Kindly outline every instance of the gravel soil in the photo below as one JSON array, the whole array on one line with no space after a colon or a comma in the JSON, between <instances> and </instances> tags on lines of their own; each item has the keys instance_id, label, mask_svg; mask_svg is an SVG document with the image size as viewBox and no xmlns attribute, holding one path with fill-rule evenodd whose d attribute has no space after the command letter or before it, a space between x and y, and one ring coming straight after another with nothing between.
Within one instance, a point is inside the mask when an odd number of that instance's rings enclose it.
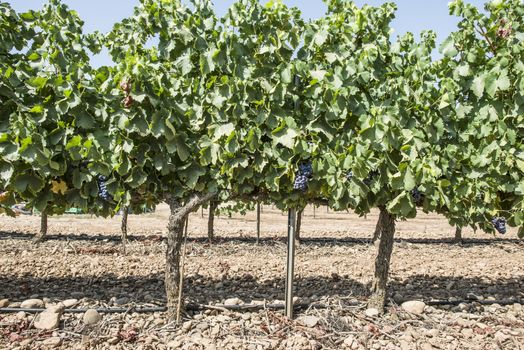
<instances>
[{"instance_id":1,"label":"gravel soil","mask_svg":"<svg viewBox=\"0 0 524 350\"><path fill-rule=\"evenodd\" d=\"M464 230L462 244L453 243L454 230L443 218L433 215L422 215L413 220L398 222L390 276L390 301L385 315L379 316L365 306L373 273L375 247L369 241L378 217L376 211L362 219L351 213L327 212L326 208L306 209L302 225L302 241L296 251L295 292L298 303L322 305L297 310L295 320L287 320L281 311L264 306L283 303L286 253L286 215L268 206L263 206L261 244L255 245L255 213L215 218L216 241L211 244L207 241L207 213L195 212L189 219L189 236L185 268L185 294L187 302L207 305L203 311L188 311L180 327L168 322L165 312L135 313L132 308L164 306L165 302L163 279L165 243L168 208L161 204L154 213L129 217L129 241L124 245L119 241L120 217L101 219L84 215L69 215L49 218L49 240L40 244L33 244L32 237L39 229L39 216L0 217L0 307L16 308L29 299L39 299L47 306L62 302L73 308L123 307L128 312L102 315L91 322L84 313L64 313L56 330L35 329L36 315L22 312L0 314L0 349L395 349L524 349L524 244L511 229L504 237ZM400 304L412 300L422 300L429 304L435 300L449 300L452 305L426 306L422 313L410 313ZM218 307L223 304L234 305L259 304L259 310L248 312L233 312ZM491 300L503 300L507 302L492 304Z\"/></svg>"}]
</instances>

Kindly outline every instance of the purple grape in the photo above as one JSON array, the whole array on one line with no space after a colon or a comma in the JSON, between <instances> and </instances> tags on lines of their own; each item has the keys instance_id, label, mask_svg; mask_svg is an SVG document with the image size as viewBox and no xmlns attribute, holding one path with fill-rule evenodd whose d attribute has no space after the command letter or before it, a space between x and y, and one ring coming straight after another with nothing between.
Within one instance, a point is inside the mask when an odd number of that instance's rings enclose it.
<instances>
[{"instance_id":1,"label":"purple grape","mask_svg":"<svg viewBox=\"0 0 524 350\"><path fill-rule=\"evenodd\" d=\"M414 201L415 201L416 205L417 204L421 203L424 197L424 195L417 189L419 188L415 188L410 191Z\"/></svg>"},{"instance_id":2,"label":"purple grape","mask_svg":"<svg viewBox=\"0 0 524 350\"><path fill-rule=\"evenodd\" d=\"M303 192L307 191L308 183L309 179L311 178L313 174L313 170L311 161L307 162L304 162L300 164L299 165L299 169L295 177L295 179L293 187L295 190L299 190Z\"/></svg>"},{"instance_id":3,"label":"purple grape","mask_svg":"<svg viewBox=\"0 0 524 350\"><path fill-rule=\"evenodd\" d=\"M495 217L492 219L492 223L495 228L499 233L504 234L507 232L506 223L506 219L503 217Z\"/></svg>"}]
</instances>

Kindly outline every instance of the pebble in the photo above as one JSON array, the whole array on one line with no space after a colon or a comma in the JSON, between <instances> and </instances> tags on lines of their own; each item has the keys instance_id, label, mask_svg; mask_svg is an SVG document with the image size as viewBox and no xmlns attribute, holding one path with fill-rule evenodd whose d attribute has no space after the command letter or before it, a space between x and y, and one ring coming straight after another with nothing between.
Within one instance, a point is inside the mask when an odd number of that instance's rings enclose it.
<instances>
[{"instance_id":1,"label":"pebble","mask_svg":"<svg viewBox=\"0 0 524 350\"><path fill-rule=\"evenodd\" d=\"M204 322L197 324L195 328L196 329L201 331L202 332L208 329L209 328L209 324L207 322Z\"/></svg>"},{"instance_id":2,"label":"pebble","mask_svg":"<svg viewBox=\"0 0 524 350\"><path fill-rule=\"evenodd\" d=\"M402 303L401 308L407 312L414 314L419 315L423 313L426 305L424 302L420 301L409 301Z\"/></svg>"},{"instance_id":3,"label":"pebble","mask_svg":"<svg viewBox=\"0 0 524 350\"><path fill-rule=\"evenodd\" d=\"M34 326L36 329L47 330L51 330L59 327L61 317L62 313L61 311L55 312L52 310L47 310L37 315L34 322Z\"/></svg>"},{"instance_id":4,"label":"pebble","mask_svg":"<svg viewBox=\"0 0 524 350\"><path fill-rule=\"evenodd\" d=\"M187 331L191 330L193 323L192 321L187 321L182 324L182 330L185 332L189 332Z\"/></svg>"},{"instance_id":5,"label":"pebble","mask_svg":"<svg viewBox=\"0 0 524 350\"><path fill-rule=\"evenodd\" d=\"M300 318L299 317L299 321L306 326L310 328L312 328L316 326L319 322L321 320L317 317L313 316L305 316Z\"/></svg>"},{"instance_id":6,"label":"pebble","mask_svg":"<svg viewBox=\"0 0 524 350\"><path fill-rule=\"evenodd\" d=\"M78 299L68 299L63 301L62 300L62 304L67 308L69 308L78 304Z\"/></svg>"},{"instance_id":7,"label":"pebble","mask_svg":"<svg viewBox=\"0 0 524 350\"><path fill-rule=\"evenodd\" d=\"M0 308L4 308L9 306L9 300L7 299L1 299L0 302Z\"/></svg>"},{"instance_id":8,"label":"pebble","mask_svg":"<svg viewBox=\"0 0 524 350\"><path fill-rule=\"evenodd\" d=\"M408 350L412 349L412 347L408 341L404 340L400 340L400 349L403 350Z\"/></svg>"},{"instance_id":9,"label":"pebble","mask_svg":"<svg viewBox=\"0 0 524 350\"><path fill-rule=\"evenodd\" d=\"M33 341L33 339L29 338L30 339L25 339L20 342L20 347L23 348L29 347L29 346Z\"/></svg>"},{"instance_id":10,"label":"pebble","mask_svg":"<svg viewBox=\"0 0 524 350\"><path fill-rule=\"evenodd\" d=\"M44 346L53 348L56 347L60 346L62 342L62 339L59 337L52 337L45 339L42 343Z\"/></svg>"},{"instance_id":11,"label":"pebble","mask_svg":"<svg viewBox=\"0 0 524 350\"><path fill-rule=\"evenodd\" d=\"M512 337L506 334L501 331L497 331L494 336L494 339L499 342L502 343L503 343L508 340Z\"/></svg>"},{"instance_id":12,"label":"pebble","mask_svg":"<svg viewBox=\"0 0 524 350\"><path fill-rule=\"evenodd\" d=\"M83 316L83 322L88 325L92 325L96 324L102 320L102 316L97 311L93 309L88 309Z\"/></svg>"},{"instance_id":13,"label":"pebble","mask_svg":"<svg viewBox=\"0 0 524 350\"><path fill-rule=\"evenodd\" d=\"M224 305L228 306L235 305L239 305L243 304L243 301L241 299L234 297L236 298L231 298L227 299L224 301Z\"/></svg>"},{"instance_id":14,"label":"pebble","mask_svg":"<svg viewBox=\"0 0 524 350\"><path fill-rule=\"evenodd\" d=\"M375 308L369 308L365 310L364 314L368 317L375 317L379 315L379 310Z\"/></svg>"},{"instance_id":15,"label":"pebble","mask_svg":"<svg viewBox=\"0 0 524 350\"><path fill-rule=\"evenodd\" d=\"M44 301L40 299L29 299L24 301L20 304L20 308L43 308L44 306Z\"/></svg>"},{"instance_id":16,"label":"pebble","mask_svg":"<svg viewBox=\"0 0 524 350\"><path fill-rule=\"evenodd\" d=\"M358 347L358 343L355 338L354 336L350 335L344 339L343 343L346 347L350 349L354 349L354 348ZM357 343L356 345L355 347L355 343Z\"/></svg>"},{"instance_id":17,"label":"pebble","mask_svg":"<svg viewBox=\"0 0 524 350\"><path fill-rule=\"evenodd\" d=\"M115 345L119 343L119 341L120 341L118 337L113 337L109 339L108 338L107 343L111 345Z\"/></svg>"},{"instance_id":18,"label":"pebble","mask_svg":"<svg viewBox=\"0 0 524 350\"><path fill-rule=\"evenodd\" d=\"M121 297L123 298L119 298L114 301L114 304L117 305L123 305L128 303L129 301L129 299L125 297Z\"/></svg>"},{"instance_id":19,"label":"pebble","mask_svg":"<svg viewBox=\"0 0 524 350\"><path fill-rule=\"evenodd\" d=\"M59 303L57 304L53 304L47 305L46 311L62 314L63 313L65 309L65 305L63 303Z\"/></svg>"},{"instance_id":20,"label":"pebble","mask_svg":"<svg viewBox=\"0 0 524 350\"><path fill-rule=\"evenodd\" d=\"M423 343L421 344L420 345L420 350L433 350L434 348L432 344L428 343Z\"/></svg>"}]
</instances>

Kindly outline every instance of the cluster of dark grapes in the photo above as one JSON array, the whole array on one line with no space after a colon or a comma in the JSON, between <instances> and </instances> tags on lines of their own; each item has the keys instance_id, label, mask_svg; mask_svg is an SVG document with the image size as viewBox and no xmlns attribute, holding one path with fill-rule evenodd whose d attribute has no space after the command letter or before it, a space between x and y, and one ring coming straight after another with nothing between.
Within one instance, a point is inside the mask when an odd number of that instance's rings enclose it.
<instances>
[{"instance_id":1,"label":"cluster of dark grapes","mask_svg":"<svg viewBox=\"0 0 524 350\"><path fill-rule=\"evenodd\" d=\"M295 177L294 185L294 189L297 190L304 192L307 190L308 184L309 179L311 178L313 174L312 164L309 160L309 162L304 162L300 164L299 163L299 168L298 172Z\"/></svg>"},{"instance_id":2,"label":"cluster of dark grapes","mask_svg":"<svg viewBox=\"0 0 524 350\"><path fill-rule=\"evenodd\" d=\"M379 172L375 170L373 170L369 172L367 177L362 181L368 186L370 186L374 178L379 175Z\"/></svg>"},{"instance_id":3,"label":"cluster of dark grapes","mask_svg":"<svg viewBox=\"0 0 524 350\"><path fill-rule=\"evenodd\" d=\"M354 176L354 175L352 171L349 171L346 175L346 180L350 181Z\"/></svg>"},{"instance_id":4,"label":"cluster of dark grapes","mask_svg":"<svg viewBox=\"0 0 524 350\"><path fill-rule=\"evenodd\" d=\"M106 183L108 178L102 175L97 176L97 181L99 189L98 193L100 198L106 201L110 201L113 199L112 197L107 190L107 186Z\"/></svg>"},{"instance_id":5,"label":"cluster of dark grapes","mask_svg":"<svg viewBox=\"0 0 524 350\"><path fill-rule=\"evenodd\" d=\"M416 204L418 205L422 203L424 197L423 193L422 193L417 189L419 188L415 188L410 191L413 199Z\"/></svg>"},{"instance_id":6,"label":"cluster of dark grapes","mask_svg":"<svg viewBox=\"0 0 524 350\"><path fill-rule=\"evenodd\" d=\"M503 217L495 217L492 219L492 223L495 228L499 233L504 234L507 232L506 225L506 219Z\"/></svg>"}]
</instances>

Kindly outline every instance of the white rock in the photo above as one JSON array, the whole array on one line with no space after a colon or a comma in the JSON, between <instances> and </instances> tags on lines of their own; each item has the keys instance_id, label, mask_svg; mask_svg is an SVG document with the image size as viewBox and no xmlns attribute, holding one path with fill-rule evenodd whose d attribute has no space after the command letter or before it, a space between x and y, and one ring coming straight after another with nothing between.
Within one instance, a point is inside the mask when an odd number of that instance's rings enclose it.
<instances>
[{"instance_id":1,"label":"white rock","mask_svg":"<svg viewBox=\"0 0 524 350\"><path fill-rule=\"evenodd\" d=\"M400 340L400 349L403 350L411 350L412 348L412 347L408 341L404 340Z\"/></svg>"},{"instance_id":2,"label":"white rock","mask_svg":"<svg viewBox=\"0 0 524 350\"><path fill-rule=\"evenodd\" d=\"M34 323L34 327L38 329L45 330L51 330L59 327L61 314L59 311L59 313L48 310L45 311L36 316Z\"/></svg>"},{"instance_id":3,"label":"white rock","mask_svg":"<svg viewBox=\"0 0 524 350\"><path fill-rule=\"evenodd\" d=\"M168 349L180 349L180 348L182 344L180 340L175 340L168 342L166 345Z\"/></svg>"},{"instance_id":4,"label":"white rock","mask_svg":"<svg viewBox=\"0 0 524 350\"><path fill-rule=\"evenodd\" d=\"M353 348L356 341L354 336L351 335L346 338L345 338L343 343L347 348L351 349Z\"/></svg>"},{"instance_id":5,"label":"white rock","mask_svg":"<svg viewBox=\"0 0 524 350\"><path fill-rule=\"evenodd\" d=\"M52 312L60 314L64 313L65 307L62 303L57 303L59 304L55 304L47 305L46 311Z\"/></svg>"},{"instance_id":6,"label":"white rock","mask_svg":"<svg viewBox=\"0 0 524 350\"><path fill-rule=\"evenodd\" d=\"M320 320L318 317L312 316L304 316L299 319L304 325L311 328L316 326Z\"/></svg>"},{"instance_id":7,"label":"white rock","mask_svg":"<svg viewBox=\"0 0 524 350\"><path fill-rule=\"evenodd\" d=\"M503 343L508 340L512 337L506 334L501 331L497 331L494 336L495 340L496 340L501 343Z\"/></svg>"},{"instance_id":8,"label":"white rock","mask_svg":"<svg viewBox=\"0 0 524 350\"><path fill-rule=\"evenodd\" d=\"M365 315L369 317L374 317L379 315L379 310L375 308L369 308L364 311Z\"/></svg>"},{"instance_id":9,"label":"white rock","mask_svg":"<svg viewBox=\"0 0 524 350\"><path fill-rule=\"evenodd\" d=\"M44 303L43 300L39 299L28 299L30 300L26 300L21 303L20 308L42 308L44 307Z\"/></svg>"},{"instance_id":10,"label":"white rock","mask_svg":"<svg viewBox=\"0 0 524 350\"><path fill-rule=\"evenodd\" d=\"M435 348L429 343L423 343L421 344L420 345L420 349L423 350L432 350Z\"/></svg>"},{"instance_id":11,"label":"white rock","mask_svg":"<svg viewBox=\"0 0 524 350\"><path fill-rule=\"evenodd\" d=\"M4 308L9 306L9 300L7 299L1 299L0 302L0 308Z\"/></svg>"},{"instance_id":12,"label":"white rock","mask_svg":"<svg viewBox=\"0 0 524 350\"><path fill-rule=\"evenodd\" d=\"M241 299L234 297L236 298L231 298L227 299L224 301L224 305L230 306L233 305L238 305L243 304L243 301Z\"/></svg>"},{"instance_id":13,"label":"white rock","mask_svg":"<svg viewBox=\"0 0 524 350\"><path fill-rule=\"evenodd\" d=\"M108 338L107 343L111 345L115 345L119 343L119 341L120 341L118 337L113 337L109 339Z\"/></svg>"},{"instance_id":14,"label":"white rock","mask_svg":"<svg viewBox=\"0 0 524 350\"><path fill-rule=\"evenodd\" d=\"M60 346L62 342L62 339L59 337L52 337L43 341L42 344L48 347L52 348Z\"/></svg>"},{"instance_id":15,"label":"white rock","mask_svg":"<svg viewBox=\"0 0 524 350\"><path fill-rule=\"evenodd\" d=\"M83 322L88 325L93 325L101 321L102 320L102 316L97 311L93 309L88 309L83 316Z\"/></svg>"},{"instance_id":16,"label":"white rock","mask_svg":"<svg viewBox=\"0 0 524 350\"><path fill-rule=\"evenodd\" d=\"M69 299L62 301L62 304L67 308L69 308L76 305L78 303L78 299Z\"/></svg>"},{"instance_id":17,"label":"white rock","mask_svg":"<svg viewBox=\"0 0 524 350\"><path fill-rule=\"evenodd\" d=\"M410 313L419 315L423 313L426 305L424 302L420 301L409 301L405 302L401 305L402 309Z\"/></svg>"}]
</instances>

